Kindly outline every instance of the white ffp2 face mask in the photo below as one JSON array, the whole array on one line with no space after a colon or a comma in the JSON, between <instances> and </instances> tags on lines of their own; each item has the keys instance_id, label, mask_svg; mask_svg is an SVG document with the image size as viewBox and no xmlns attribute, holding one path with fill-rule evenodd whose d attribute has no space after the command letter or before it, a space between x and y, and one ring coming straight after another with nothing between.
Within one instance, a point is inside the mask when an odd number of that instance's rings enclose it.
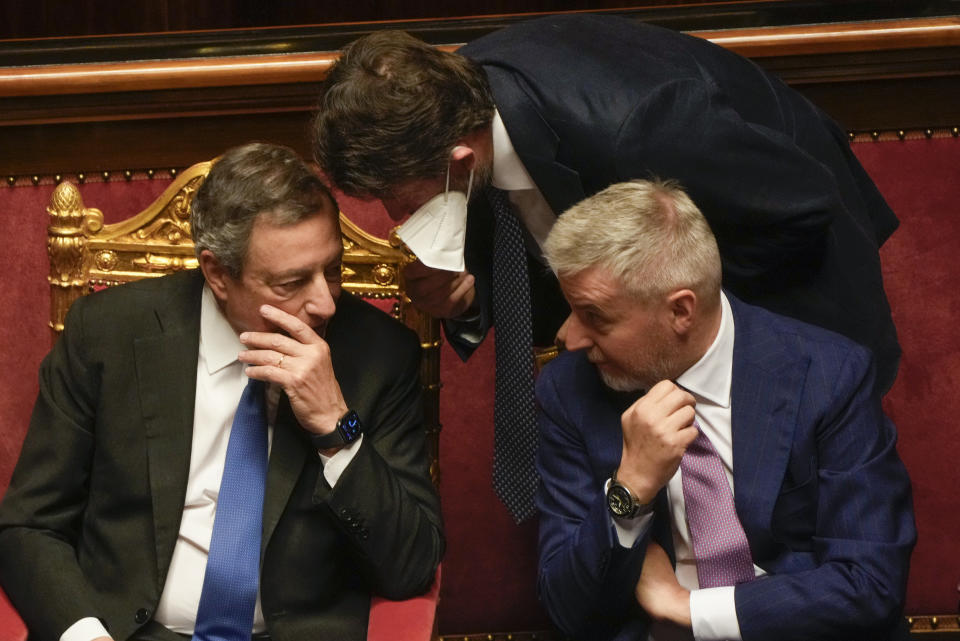
<instances>
[{"instance_id":1,"label":"white ffp2 face mask","mask_svg":"<svg viewBox=\"0 0 960 641\"><path fill-rule=\"evenodd\" d=\"M474 173L471 168L466 195L460 191L449 191L450 171L448 163L445 191L431 198L413 213L408 220L396 228L397 235L424 265L432 268L458 272L465 271L464 251L467 215L467 206L469 201Z\"/></svg>"}]
</instances>

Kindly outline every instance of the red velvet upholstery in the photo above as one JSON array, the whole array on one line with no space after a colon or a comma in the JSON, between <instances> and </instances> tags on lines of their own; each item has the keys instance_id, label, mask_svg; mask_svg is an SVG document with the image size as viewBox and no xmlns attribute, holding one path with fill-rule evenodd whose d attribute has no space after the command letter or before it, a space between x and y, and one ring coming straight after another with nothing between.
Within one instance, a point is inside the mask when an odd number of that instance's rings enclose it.
<instances>
[{"instance_id":1,"label":"red velvet upholstery","mask_svg":"<svg viewBox=\"0 0 960 641\"><path fill-rule=\"evenodd\" d=\"M27 631L26 626L9 601L5 593L0 590L0 641L26 641L27 637Z\"/></svg>"},{"instance_id":2,"label":"red velvet upholstery","mask_svg":"<svg viewBox=\"0 0 960 641\"><path fill-rule=\"evenodd\" d=\"M372 599L368 626L367 641L429 641L433 636L436 623L436 614L441 582L441 568L438 567L433 585L429 591L422 596L402 601L393 601L377 597Z\"/></svg>"},{"instance_id":3,"label":"red velvet upholstery","mask_svg":"<svg viewBox=\"0 0 960 641\"><path fill-rule=\"evenodd\" d=\"M960 431L955 427L960 411L960 336L952 321L960 316L960 269L956 268L960 245L960 179L960 139L943 139L857 143L853 149L901 219L901 227L881 250L887 289L904 352L899 378L884 404L900 432L899 450L912 476L919 534L908 587L907 613L944 613L956 610L960 560L955 539L960 527L960 494L956 490L956 461L960 459ZM438 616L439 630L444 634L540 629L550 626L536 599L536 523L516 527L494 495L490 480L492 453L493 344L488 339L467 363L462 363L446 345L442 351L441 436L441 491L448 544ZM0 185L0 216L16 241L0 250L0 272L6 279L0 293L0 349L4 355L0 378L0 489L6 486L22 441L37 388L35 372L49 345L45 207L53 186L9 186ZM128 216L149 203L169 182L156 180L83 185L80 190L87 205L101 207L110 221ZM341 209L371 231L381 235L392 225L373 204L341 199Z\"/></svg>"},{"instance_id":4,"label":"red velvet upholstery","mask_svg":"<svg viewBox=\"0 0 960 641\"><path fill-rule=\"evenodd\" d=\"M853 149L901 220L901 226L881 250L885 284L903 352L898 378L883 405L899 430L898 450L911 474L919 539L913 555L908 586L907 613L956 613L960 575L960 494L957 490L957 465L960 458L960 429L956 428L960 410L960 336L956 324L960 316L960 272L958 260L960 253L960 138L857 143Z\"/></svg>"}]
</instances>

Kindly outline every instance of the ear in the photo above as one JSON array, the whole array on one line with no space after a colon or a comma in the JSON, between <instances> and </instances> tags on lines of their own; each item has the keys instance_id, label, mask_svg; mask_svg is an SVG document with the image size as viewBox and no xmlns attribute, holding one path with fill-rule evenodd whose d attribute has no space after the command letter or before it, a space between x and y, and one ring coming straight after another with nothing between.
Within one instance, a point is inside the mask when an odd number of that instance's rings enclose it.
<instances>
[{"instance_id":1,"label":"ear","mask_svg":"<svg viewBox=\"0 0 960 641\"><path fill-rule=\"evenodd\" d=\"M461 165L468 171L473 170L477 162L477 155L473 147L464 142L455 146L451 152L451 159L452 163L456 163Z\"/></svg>"},{"instance_id":2,"label":"ear","mask_svg":"<svg viewBox=\"0 0 960 641\"><path fill-rule=\"evenodd\" d=\"M226 300L228 291L227 284L227 280L232 278L217 258L210 250L205 249L201 251L198 261L199 266L207 282L218 301L223 302Z\"/></svg>"},{"instance_id":3,"label":"ear","mask_svg":"<svg viewBox=\"0 0 960 641\"><path fill-rule=\"evenodd\" d=\"M698 310L698 300L696 295L691 289L681 289L673 292L667 297L668 322L672 328L678 335L685 336L689 334L690 330L694 323Z\"/></svg>"}]
</instances>

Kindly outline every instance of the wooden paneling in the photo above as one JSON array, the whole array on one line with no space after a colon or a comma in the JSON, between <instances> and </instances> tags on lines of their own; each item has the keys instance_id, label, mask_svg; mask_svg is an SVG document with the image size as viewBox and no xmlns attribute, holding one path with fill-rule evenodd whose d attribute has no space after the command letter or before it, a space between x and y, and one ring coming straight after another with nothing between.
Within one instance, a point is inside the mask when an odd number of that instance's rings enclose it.
<instances>
[{"instance_id":1,"label":"wooden paneling","mask_svg":"<svg viewBox=\"0 0 960 641\"><path fill-rule=\"evenodd\" d=\"M318 84L335 56L331 51L371 28L403 27L436 44L453 47L517 18L502 17L461 21L431 21L218 33L180 34L93 40L20 43L10 49L21 60L71 59L83 54L97 63L33 64L0 68L0 176L187 166L220 153L224 148L253 139L274 140L309 154L309 122ZM754 59L806 94L851 131L940 128L960 125L960 18L946 17L692 32ZM111 60L121 54L133 60ZM642 11L625 12L635 19Z\"/></svg>"},{"instance_id":2,"label":"wooden paneling","mask_svg":"<svg viewBox=\"0 0 960 641\"><path fill-rule=\"evenodd\" d=\"M454 3L435 0L406 0L402 2L378 0L285 0L280 3L260 0L152 0L148 2L63 2L59 0L7 0L0 4L0 38L27 38L163 32L188 30L246 28L411 19L446 18L584 10L597 11L630 7L646 10L650 15L667 20L735 20L728 26L738 27L838 20L843 21L939 14L949 13L954 0L766 0L761 2L745 0L644 0L627 3L616 0L460 0Z\"/></svg>"}]
</instances>

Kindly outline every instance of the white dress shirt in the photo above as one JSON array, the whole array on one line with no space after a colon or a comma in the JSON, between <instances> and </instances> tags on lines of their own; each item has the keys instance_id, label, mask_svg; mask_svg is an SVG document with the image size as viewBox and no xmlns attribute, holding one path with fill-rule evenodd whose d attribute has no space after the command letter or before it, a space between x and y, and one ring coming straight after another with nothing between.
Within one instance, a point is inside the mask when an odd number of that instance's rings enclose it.
<instances>
[{"instance_id":1,"label":"white dress shirt","mask_svg":"<svg viewBox=\"0 0 960 641\"><path fill-rule=\"evenodd\" d=\"M689 590L692 625L692 633L675 627L653 624L649 639L657 641L694 638L698 641L740 641L741 637L735 607L734 586L699 589L696 565L686 518L680 468L666 485L676 561L676 573L679 584ZM698 423L717 451L732 491L733 485L733 462L731 408L731 387L734 340L734 321L727 297L721 293L721 323L716 337L703 357L677 379L676 383L696 397L695 413ZM629 520L613 519L619 542L623 547L631 547L649 527L652 516L648 515ZM754 565L755 574L759 576L765 571Z\"/></svg>"},{"instance_id":2,"label":"white dress shirt","mask_svg":"<svg viewBox=\"0 0 960 641\"><path fill-rule=\"evenodd\" d=\"M205 284L202 295L196 393L188 482L178 538L174 548L163 591L154 616L155 620L175 632L190 635L193 631L203 583L216 510L217 501L234 414L248 379L244 365L237 360L239 352L246 349L220 309L210 288ZM322 456L324 476L332 488L355 454L362 437L330 457ZM60 641L86 641L109 634L98 619L89 617L78 621L61 635ZM273 426L281 389L270 386L267 393L268 409L268 443L272 443ZM264 632L265 626L258 592L255 609L253 633Z\"/></svg>"},{"instance_id":3,"label":"white dress shirt","mask_svg":"<svg viewBox=\"0 0 960 641\"><path fill-rule=\"evenodd\" d=\"M522 223L525 230L529 250L536 256L542 256L541 249L557 217L558 213L554 212L524 166L511 141L499 112L495 111L491 127L493 142L493 160L492 185L497 188L508 192L508 197ZM530 246L531 240L535 243L535 247Z\"/></svg>"}]
</instances>

